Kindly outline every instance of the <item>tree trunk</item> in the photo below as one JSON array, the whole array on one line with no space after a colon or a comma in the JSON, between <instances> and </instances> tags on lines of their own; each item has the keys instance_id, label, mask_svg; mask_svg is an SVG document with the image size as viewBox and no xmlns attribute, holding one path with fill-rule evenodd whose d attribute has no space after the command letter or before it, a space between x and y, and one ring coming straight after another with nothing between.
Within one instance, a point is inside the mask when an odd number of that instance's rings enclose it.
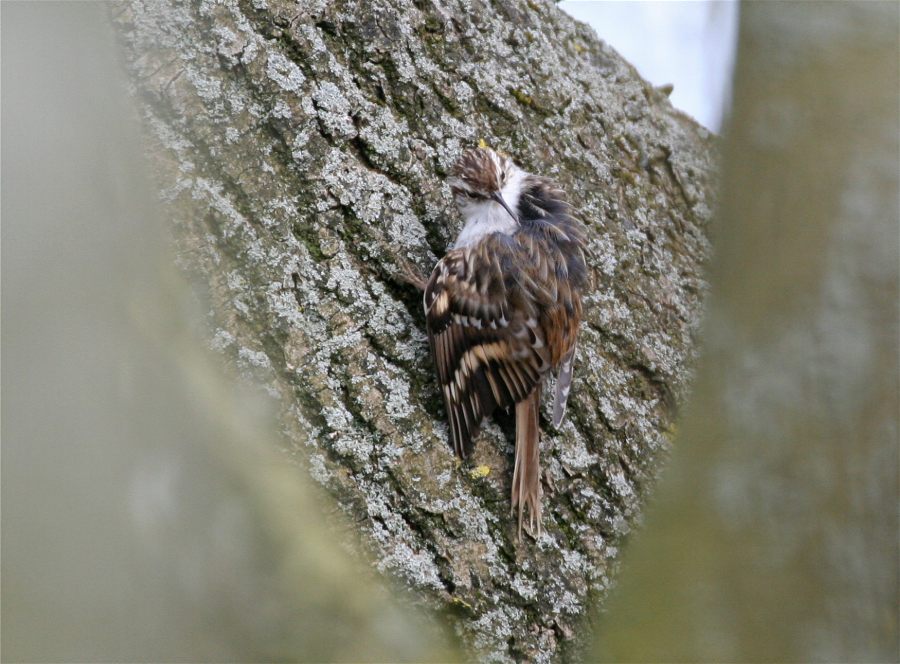
<instances>
[{"instance_id":1,"label":"tree trunk","mask_svg":"<svg viewBox=\"0 0 900 664\"><path fill-rule=\"evenodd\" d=\"M153 156L181 263L202 284L209 303L212 344L277 401L288 454L330 492L356 523L376 566L414 588L429 606L454 608L458 633L485 660L546 660L570 645L591 598L602 598L612 580L618 546L638 518L640 507L669 448L668 435L688 379L704 286L703 273L713 189L714 140L588 30L545 1L447 2L396 0L291 3L274 0L179 3L136 1L112 9L141 100ZM461 150L482 141L507 152L527 170L557 178L581 212L588 227L591 277L567 422L556 432L543 417L542 461L546 471L543 538L516 542L516 521L508 514L514 422L502 414L486 426L470 463L458 464L447 444L445 417L425 339L421 295L402 278L408 266L425 277L461 226L444 179Z\"/></svg>"}]
</instances>

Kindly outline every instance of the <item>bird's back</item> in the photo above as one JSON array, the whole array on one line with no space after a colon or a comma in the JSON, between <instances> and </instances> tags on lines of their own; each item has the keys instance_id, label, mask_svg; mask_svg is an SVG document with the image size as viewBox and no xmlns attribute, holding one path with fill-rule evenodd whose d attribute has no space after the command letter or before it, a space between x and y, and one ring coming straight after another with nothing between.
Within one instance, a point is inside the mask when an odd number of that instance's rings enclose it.
<instances>
[{"instance_id":1,"label":"bird's back","mask_svg":"<svg viewBox=\"0 0 900 664\"><path fill-rule=\"evenodd\" d=\"M450 251L436 266L429 281L424 300L430 341L450 420L452 445L460 456L467 455L482 419L497 407L506 408L530 395L549 371L571 362L581 316L580 292L585 278L584 235L579 222L570 215L561 191L545 179L529 176L519 204L519 227L512 233L491 233L470 244Z\"/></svg>"}]
</instances>

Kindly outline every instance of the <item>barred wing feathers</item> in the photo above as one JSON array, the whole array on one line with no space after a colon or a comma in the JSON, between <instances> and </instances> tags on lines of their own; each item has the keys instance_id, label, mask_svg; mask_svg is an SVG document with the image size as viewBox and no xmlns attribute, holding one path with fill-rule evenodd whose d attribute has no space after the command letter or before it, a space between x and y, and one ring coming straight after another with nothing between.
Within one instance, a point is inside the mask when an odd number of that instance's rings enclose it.
<instances>
[{"instance_id":1,"label":"barred wing feathers","mask_svg":"<svg viewBox=\"0 0 900 664\"><path fill-rule=\"evenodd\" d=\"M461 459L469 454L483 418L498 408L506 408L526 398L538 385L551 366L551 356L540 321L541 315L532 288L544 289L515 266L515 257L522 255L514 246L521 238L492 234L473 246L451 250L435 267L425 291L424 302L429 340L449 419L451 445ZM524 288L520 281L529 281Z\"/></svg>"}]
</instances>

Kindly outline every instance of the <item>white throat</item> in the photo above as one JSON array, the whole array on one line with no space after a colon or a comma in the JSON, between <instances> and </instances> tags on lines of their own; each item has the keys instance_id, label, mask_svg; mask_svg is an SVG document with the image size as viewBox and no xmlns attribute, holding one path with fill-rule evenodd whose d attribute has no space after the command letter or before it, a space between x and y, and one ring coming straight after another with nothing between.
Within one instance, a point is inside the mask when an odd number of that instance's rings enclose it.
<instances>
[{"instance_id":1,"label":"white throat","mask_svg":"<svg viewBox=\"0 0 900 664\"><path fill-rule=\"evenodd\" d=\"M459 248L475 244L486 236L495 233L513 234L519 227L518 223L498 202L487 200L468 200L459 208L465 224L452 248ZM523 187L523 182L527 174L516 167L509 175L505 184L501 191L502 197L512 211L518 214L518 205Z\"/></svg>"}]
</instances>

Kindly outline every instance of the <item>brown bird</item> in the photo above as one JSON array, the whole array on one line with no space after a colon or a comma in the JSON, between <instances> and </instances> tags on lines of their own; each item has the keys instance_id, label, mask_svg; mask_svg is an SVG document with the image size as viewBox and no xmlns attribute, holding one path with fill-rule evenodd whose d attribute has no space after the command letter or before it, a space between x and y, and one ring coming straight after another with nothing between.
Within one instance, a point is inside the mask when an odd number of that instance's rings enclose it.
<instances>
[{"instance_id":1,"label":"brown bird","mask_svg":"<svg viewBox=\"0 0 900 664\"><path fill-rule=\"evenodd\" d=\"M558 371L553 418L554 427L561 423L572 379L574 354L581 316L580 291L586 279L583 227L573 216L562 192L551 180L522 171L508 158L490 149L482 148L466 151L455 166L449 183L465 224L451 249L435 267L424 292L428 336L447 410L452 448L461 459L469 454L483 418L496 410L516 406L516 444L511 500L512 508L518 507L518 534L521 539L524 509L528 505L530 532L541 532L541 482L539 458L539 411L542 383L550 371Z\"/></svg>"}]
</instances>

